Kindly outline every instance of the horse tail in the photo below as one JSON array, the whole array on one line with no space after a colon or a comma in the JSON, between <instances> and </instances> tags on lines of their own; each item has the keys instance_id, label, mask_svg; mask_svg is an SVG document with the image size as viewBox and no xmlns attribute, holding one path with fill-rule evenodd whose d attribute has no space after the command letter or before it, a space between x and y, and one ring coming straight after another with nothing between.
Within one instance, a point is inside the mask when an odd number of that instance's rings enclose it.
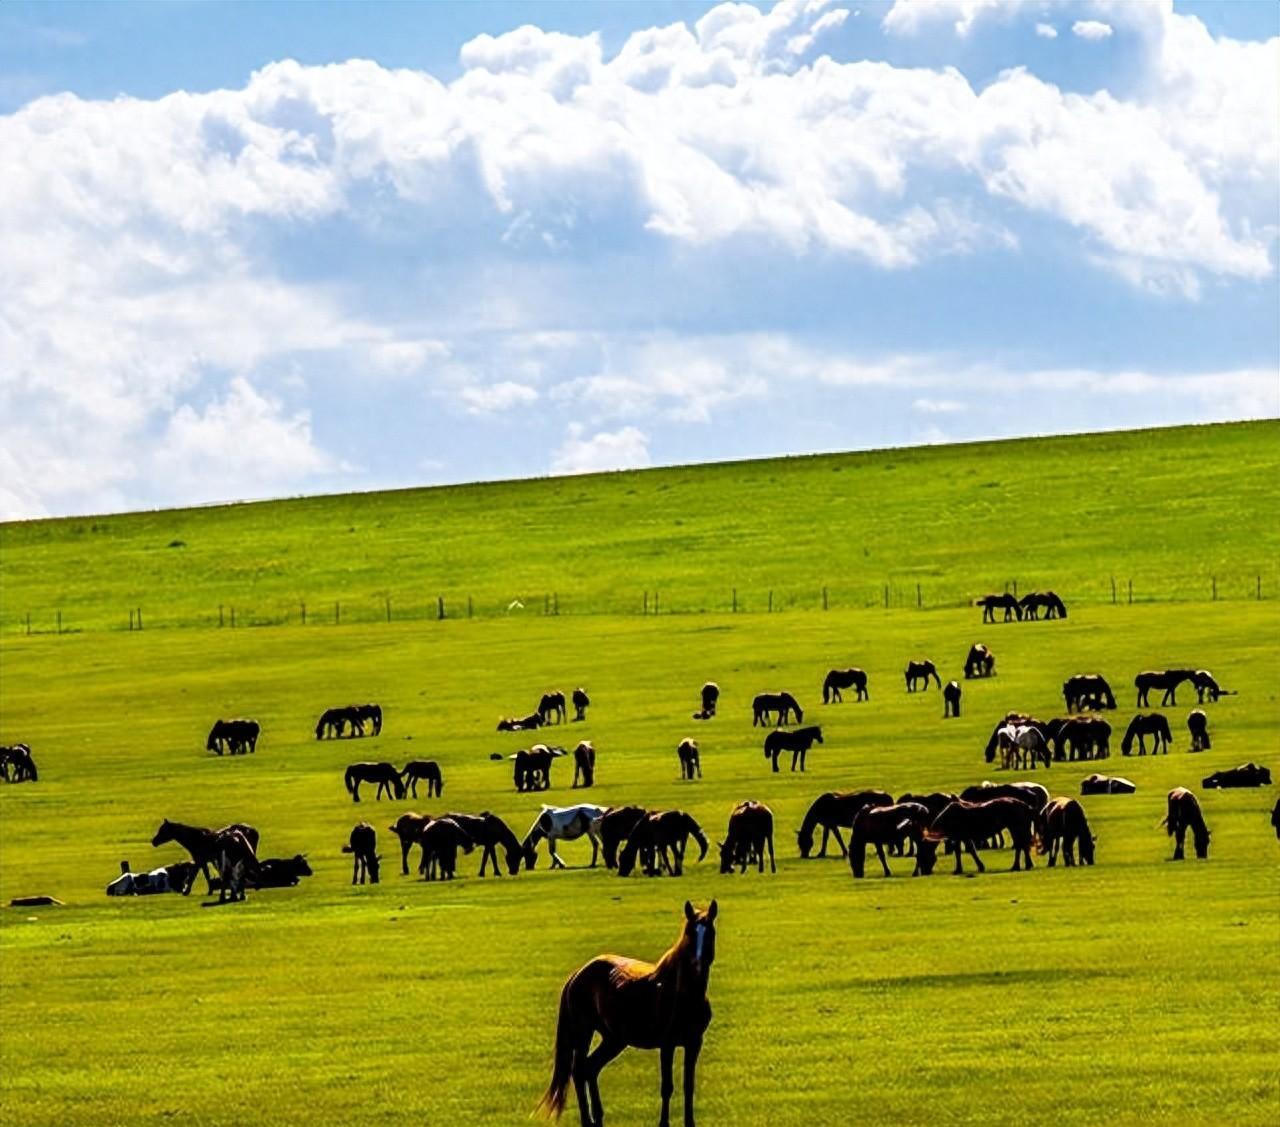
<instances>
[{"instance_id":1,"label":"horse tail","mask_svg":"<svg viewBox=\"0 0 1280 1127\"><path fill-rule=\"evenodd\" d=\"M348 768L345 774L344 779L346 788L349 794L355 796L355 785L354 772L352 768Z\"/></svg>"},{"instance_id":2,"label":"horse tail","mask_svg":"<svg viewBox=\"0 0 1280 1127\"><path fill-rule=\"evenodd\" d=\"M535 1109L535 1114L547 1118L558 1119L563 1112L572 1072L574 1049L571 1037L572 1011L570 999L571 980L562 989L555 1041L553 1071L549 1086Z\"/></svg>"},{"instance_id":3,"label":"horse tail","mask_svg":"<svg viewBox=\"0 0 1280 1127\"><path fill-rule=\"evenodd\" d=\"M699 861L704 860L709 848L709 843L707 838L700 826L692 816L686 814L686 824L690 833L697 842L700 849Z\"/></svg>"}]
</instances>

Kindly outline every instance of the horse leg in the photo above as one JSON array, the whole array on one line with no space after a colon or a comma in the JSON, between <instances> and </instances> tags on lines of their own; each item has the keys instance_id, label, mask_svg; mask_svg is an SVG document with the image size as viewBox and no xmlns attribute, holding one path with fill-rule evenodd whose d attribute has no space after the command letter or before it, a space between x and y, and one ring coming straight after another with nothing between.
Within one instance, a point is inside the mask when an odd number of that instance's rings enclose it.
<instances>
[{"instance_id":1,"label":"horse leg","mask_svg":"<svg viewBox=\"0 0 1280 1127\"><path fill-rule=\"evenodd\" d=\"M684 1051L684 1127L695 1127L694 1110L695 1076L696 1066L702 1043L700 1038L686 1043Z\"/></svg>"},{"instance_id":2,"label":"horse leg","mask_svg":"<svg viewBox=\"0 0 1280 1127\"><path fill-rule=\"evenodd\" d=\"M661 1081L660 1085L661 1103L660 1127L670 1127L670 1098L674 1091L673 1068L675 1045L663 1043L660 1048Z\"/></svg>"},{"instance_id":3,"label":"horse leg","mask_svg":"<svg viewBox=\"0 0 1280 1127\"><path fill-rule=\"evenodd\" d=\"M592 845L593 852L590 867L595 868L598 862L600 847L600 843L596 833L592 830L588 830L588 835Z\"/></svg>"},{"instance_id":4,"label":"horse leg","mask_svg":"<svg viewBox=\"0 0 1280 1127\"><path fill-rule=\"evenodd\" d=\"M779 772L778 762L779 756L779 752L776 750L772 752L772 770L774 774Z\"/></svg>"},{"instance_id":5,"label":"horse leg","mask_svg":"<svg viewBox=\"0 0 1280 1127\"><path fill-rule=\"evenodd\" d=\"M886 878L891 876L891 872L887 863L882 843L875 842L878 857L882 866L883 873Z\"/></svg>"},{"instance_id":6,"label":"horse leg","mask_svg":"<svg viewBox=\"0 0 1280 1127\"><path fill-rule=\"evenodd\" d=\"M556 849L556 838L548 837L548 848L551 860L551 869L562 868L568 868L558 856Z\"/></svg>"},{"instance_id":7,"label":"horse leg","mask_svg":"<svg viewBox=\"0 0 1280 1127\"><path fill-rule=\"evenodd\" d=\"M611 1040L605 1037L595 1049L587 1055L582 1065L586 1085L589 1090L593 1127L603 1127L604 1115L598 1084L598 1077L603 1068L620 1054L626 1046L622 1040Z\"/></svg>"},{"instance_id":8,"label":"horse leg","mask_svg":"<svg viewBox=\"0 0 1280 1127\"><path fill-rule=\"evenodd\" d=\"M1174 860L1184 860L1185 827L1179 826L1175 833L1175 849L1173 857Z\"/></svg>"},{"instance_id":9,"label":"horse leg","mask_svg":"<svg viewBox=\"0 0 1280 1127\"><path fill-rule=\"evenodd\" d=\"M973 839L965 840L965 846L975 862L979 872L985 872L985 867L977 851Z\"/></svg>"}]
</instances>

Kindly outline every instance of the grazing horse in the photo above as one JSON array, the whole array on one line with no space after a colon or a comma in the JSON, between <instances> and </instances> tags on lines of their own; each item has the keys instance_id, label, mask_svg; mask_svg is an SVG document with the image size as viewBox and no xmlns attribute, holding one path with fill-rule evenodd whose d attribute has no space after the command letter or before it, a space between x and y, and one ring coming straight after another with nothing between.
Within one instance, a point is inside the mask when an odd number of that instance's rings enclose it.
<instances>
[{"instance_id":1,"label":"grazing horse","mask_svg":"<svg viewBox=\"0 0 1280 1127\"><path fill-rule=\"evenodd\" d=\"M233 823L218 831L183 824L164 819L152 840L152 846L156 847L172 841L186 849L198 869L202 871L209 886L209 892L213 891L210 866L217 866L219 853L219 835L227 830L239 831L255 851L259 841L259 834L255 827L241 823ZM196 871L193 869L189 880L183 890L183 895L189 895Z\"/></svg>"},{"instance_id":2,"label":"grazing horse","mask_svg":"<svg viewBox=\"0 0 1280 1127\"><path fill-rule=\"evenodd\" d=\"M0 776L7 782L19 783L25 781L38 781L38 770L28 745L20 743L9 747L0 748Z\"/></svg>"},{"instance_id":3,"label":"grazing horse","mask_svg":"<svg viewBox=\"0 0 1280 1127\"><path fill-rule=\"evenodd\" d=\"M1019 604L1023 612L1023 619L1033 621L1038 620L1040 609L1045 611L1044 619L1067 618L1067 610L1063 601L1054 591L1045 592L1031 592L1019 599Z\"/></svg>"},{"instance_id":4,"label":"grazing horse","mask_svg":"<svg viewBox=\"0 0 1280 1127\"><path fill-rule=\"evenodd\" d=\"M1187 669L1177 669L1161 671L1147 671L1139 673L1133 682L1137 691L1136 707L1149 707L1149 693L1153 690L1163 690L1163 696L1161 702L1163 706L1176 705L1176 691L1181 682L1194 680L1195 671Z\"/></svg>"},{"instance_id":5,"label":"grazing horse","mask_svg":"<svg viewBox=\"0 0 1280 1127\"><path fill-rule=\"evenodd\" d=\"M1248 788L1272 785L1272 777L1269 768L1251 762L1234 768L1216 772L1202 780L1202 786L1206 789L1239 788Z\"/></svg>"},{"instance_id":6,"label":"grazing horse","mask_svg":"<svg viewBox=\"0 0 1280 1127\"><path fill-rule=\"evenodd\" d=\"M598 831L606 868L613 869L617 867L619 846L649 813L645 808L637 806L610 807L602 817Z\"/></svg>"},{"instance_id":7,"label":"grazing horse","mask_svg":"<svg viewBox=\"0 0 1280 1127\"><path fill-rule=\"evenodd\" d=\"M730 813L726 839L719 843L720 871L725 874L732 872L736 863L740 873L745 873L748 864L753 859L758 862L758 870L763 873L765 852L767 848L771 872L776 873L773 832L774 821L772 811L766 805L750 800L738 804Z\"/></svg>"},{"instance_id":8,"label":"grazing horse","mask_svg":"<svg viewBox=\"0 0 1280 1127\"><path fill-rule=\"evenodd\" d=\"M535 730L543 726L544 721L540 713L536 712L524 717L508 717L499 720L496 731L503 732L513 732L531 730Z\"/></svg>"},{"instance_id":9,"label":"grazing horse","mask_svg":"<svg viewBox=\"0 0 1280 1127\"><path fill-rule=\"evenodd\" d=\"M681 876L688 839L691 835L700 847L699 862L705 859L709 845L707 838L694 818L684 811L668 810L648 814L635 825L629 834L626 845L618 857L618 874L627 877L634 869L637 856L641 858L646 875L658 876L663 868L672 876Z\"/></svg>"},{"instance_id":10,"label":"grazing horse","mask_svg":"<svg viewBox=\"0 0 1280 1127\"><path fill-rule=\"evenodd\" d=\"M362 735L365 723L370 725L374 736L380 735L383 722L383 713L380 705L369 703L359 705L352 705L349 710Z\"/></svg>"},{"instance_id":11,"label":"grazing horse","mask_svg":"<svg viewBox=\"0 0 1280 1127\"><path fill-rule=\"evenodd\" d=\"M1116 705L1115 697L1106 679L1099 674L1077 674L1067 679L1062 685L1066 711L1073 712L1083 709L1114 709Z\"/></svg>"},{"instance_id":12,"label":"grazing horse","mask_svg":"<svg viewBox=\"0 0 1280 1127\"><path fill-rule=\"evenodd\" d=\"M348 707L327 708L320 716L315 729L315 738L319 740L325 737L338 738L342 736L348 723L352 722L351 711Z\"/></svg>"},{"instance_id":13,"label":"grazing horse","mask_svg":"<svg viewBox=\"0 0 1280 1127\"><path fill-rule=\"evenodd\" d=\"M571 700L575 710L575 714L574 718L575 722L585 721L586 717L586 710L590 704L590 700L585 690L581 687L576 687L572 693Z\"/></svg>"},{"instance_id":14,"label":"grazing horse","mask_svg":"<svg viewBox=\"0 0 1280 1127\"><path fill-rule=\"evenodd\" d=\"M1275 832L1278 840L1280 837L1280 799L1278 799L1271 813L1271 824Z\"/></svg>"},{"instance_id":15,"label":"grazing horse","mask_svg":"<svg viewBox=\"0 0 1280 1127\"><path fill-rule=\"evenodd\" d=\"M1000 746L1000 732L1009 725L1018 726L1032 725L1039 728L1043 728L1042 722L1026 714L1015 712L1009 712L994 727L984 750L984 757L987 763L994 762L998 750Z\"/></svg>"},{"instance_id":16,"label":"grazing horse","mask_svg":"<svg viewBox=\"0 0 1280 1127\"><path fill-rule=\"evenodd\" d=\"M772 771L777 774L779 770L778 763L779 755L784 751L790 751L792 755L791 771L795 772L798 761L801 772L804 772L807 752L814 742L824 743L820 726L810 726L789 732L778 730L770 732L766 737L764 743L764 757L772 760Z\"/></svg>"},{"instance_id":17,"label":"grazing horse","mask_svg":"<svg viewBox=\"0 0 1280 1127\"><path fill-rule=\"evenodd\" d=\"M850 837L849 858L853 876L861 880L865 874L865 857L867 844L874 845L885 876L892 876L883 850L886 845L897 845L905 836L915 845L916 863L912 876L930 875L936 860L936 845L924 840L924 832L934 819L934 815L924 805L909 802L885 806L865 806L854 819Z\"/></svg>"},{"instance_id":18,"label":"grazing horse","mask_svg":"<svg viewBox=\"0 0 1280 1127\"><path fill-rule=\"evenodd\" d=\"M528 749L521 749L509 757L514 762L513 781L517 792L527 792L550 789L550 771L553 760L565 754L562 748L550 748L542 744L536 744Z\"/></svg>"},{"instance_id":19,"label":"grazing horse","mask_svg":"<svg viewBox=\"0 0 1280 1127\"><path fill-rule=\"evenodd\" d=\"M456 823L467 835L474 844L482 848L482 858L479 876L485 876L487 864L491 862L495 876L502 876L495 851L498 846L503 847L508 873L513 876L519 872L524 856L519 839L501 818L486 811L478 815L448 812L443 817Z\"/></svg>"},{"instance_id":20,"label":"grazing horse","mask_svg":"<svg viewBox=\"0 0 1280 1127\"><path fill-rule=\"evenodd\" d=\"M459 847L466 853L472 852L475 844L462 826L452 818L446 816L431 820L422 830L419 837L422 853L420 870L425 880L453 880L456 874L457 854Z\"/></svg>"},{"instance_id":21,"label":"grazing horse","mask_svg":"<svg viewBox=\"0 0 1280 1127\"><path fill-rule=\"evenodd\" d=\"M1002 756L1002 770L1016 766L1021 769L1035 769L1037 762L1042 761L1047 770L1051 765L1051 755L1049 746L1040 728L1031 724L1021 725L1008 724L998 731L998 743Z\"/></svg>"},{"instance_id":22,"label":"grazing horse","mask_svg":"<svg viewBox=\"0 0 1280 1127\"><path fill-rule=\"evenodd\" d=\"M993 676L995 669L995 656L986 645L981 643L974 643L968 652L964 665L964 678L969 679Z\"/></svg>"},{"instance_id":23,"label":"grazing horse","mask_svg":"<svg viewBox=\"0 0 1280 1127\"><path fill-rule=\"evenodd\" d=\"M1100 717L1088 716L1078 716L1065 719L1058 725L1053 737L1056 760L1084 760L1109 757L1109 742L1112 731L1111 725Z\"/></svg>"},{"instance_id":24,"label":"grazing horse","mask_svg":"<svg viewBox=\"0 0 1280 1127\"><path fill-rule=\"evenodd\" d=\"M933 821L923 835L925 840L936 842L946 841L954 850L956 858L955 874L962 874L962 852L967 850L981 872L986 870L976 849L977 842L986 840L1006 830L1010 833L1014 854L1013 871L1019 871L1021 862L1024 858L1027 870L1033 867L1031 855L1033 810L1019 798L1003 797L980 802L970 802L962 799L948 805Z\"/></svg>"},{"instance_id":25,"label":"grazing horse","mask_svg":"<svg viewBox=\"0 0 1280 1127\"><path fill-rule=\"evenodd\" d=\"M1081 783L1081 795L1116 794L1129 794L1136 792L1136 785L1131 781L1121 777L1110 777L1096 773L1088 776Z\"/></svg>"},{"instance_id":26,"label":"grazing horse","mask_svg":"<svg viewBox=\"0 0 1280 1127\"><path fill-rule=\"evenodd\" d=\"M691 780L696 776L702 778L698 745L696 741L685 737L677 747L681 770L681 779Z\"/></svg>"},{"instance_id":27,"label":"grazing horse","mask_svg":"<svg viewBox=\"0 0 1280 1127\"><path fill-rule=\"evenodd\" d=\"M417 788L419 781L425 781L427 785L427 797L441 796L443 787L442 774L438 763L433 760L414 760L407 763L400 773L402 781L414 798L418 797Z\"/></svg>"},{"instance_id":28,"label":"grazing horse","mask_svg":"<svg viewBox=\"0 0 1280 1127\"><path fill-rule=\"evenodd\" d=\"M1081 864L1093 865L1095 839L1092 834L1082 805L1074 798L1058 797L1046 804L1036 817L1036 834L1038 842L1038 852L1042 855L1048 853L1048 867L1054 867L1060 849L1066 866L1071 867L1075 864L1074 852L1078 844Z\"/></svg>"},{"instance_id":29,"label":"grazing horse","mask_svg":"<svg viewBox=\"0 0 1280 1127\"><path fill-rule=\"evenodd\" d=\"M570 841L586 835L592 843L591 868L596 866L599 854L599 825L606 811L605 807L589 804L579 804L566 807L541 806L541 811L521 844L527 869L533 870L537 861L536 845L542 838L547 840L552 869L568 867L559 857L556 848L557 841Z\"/></svg>"},{"instance_id":30,"label":"grazing horse","mask_svg":"<svg viewBox=\"0 0 1280 1127\"><path fill-rule=\"evenodd\" d=\"M603 1127L604 1115L598 1084L600 1070L627 1047L658 1048L660 1055L662 1108L659 1127L670 1127L669 1105L674 1090L673 1065L676 1048L684 1049L684 1127L694 1127L695 1068L712 1011L705 995L715 953L717 903L714 899L703 913L685 901L685 919L680 937L655 964L615 955L602 955L589 962L568 979L561 994L551 1081L536 1110L557 1119L564 1109L569 1083L574 1085L582 1127ZM596 1033L602 1040L594 1051L588 1052Z\"/></svg>"},{"instance_id":31,"label":"grazing horse","mask_svg":"<svg viewBox=\"0 0 1280 1127\"><path fill-rule=\"evenodd\" d=\"M594 785L594 777L596 753L591 741L581 741L574 750L575 769L573 787L578 788L580 778L582 788L588 788Z\"/></svg>"},{"instance_id":32,"label":"grazing horse","mask_svg":"<svg viewBox=\"0 0 1280 1127\"><path fill-rule=\"evenodd\" d=\"M767 726L770 717L776 714L776 726L781 727L793 715L797 724L803 722L803 711L795 699L790 693L784 691L777 693L766 693L757 695L753 701L753 726Z\"/></svg>"},{"instance_id":33,"label":"grazing horse","mask_svg":"<svg viewBox=\"0 0 1280 1127\"><path fill-rule=\"evenodd\" d=\"M1023 611L1016 596L1006 593L1000 594L991 594L985 595L975 600L975 605L984 607L983 622L996 622L995 613L996 609L1003 609L1004 613L1003 620L1007 622L1015 617L1020 621L1023 616Z\"/></svg>"},{"instance_id":34,"label":"grazing horse","mask_svg":"<svg viewBox=\"0 0 1280 1127\"><path fill-rule=\"evenodd\" d=\"M868 688L868 677L865 671L859 668L853 667L845 669L831 669L824 680L822 691L824 704L842 701L842 690L853 688L856 692L856 701L865 701L869 699Z\"/></svg>"},{"instance_id":35,"label":"grazing horse","mask_svg":"<svg viewBox=\"0 0 1280 1127\"><path fill-rule=\"evenodd\" d=\"M1191 740L1191 752L1199 752L1211 749L1211 742L1208 730L1207 716L1203 710L1197 709L1188 713L1187 724Z\"/></svg>"},{"instance_id":36,"label":"grazing horse","mask_svg":"<svg viewBox=\"0 0 1280 1127\"><path fill-rule=\"evenodd\" d=\"M1183 860L1185 837L1189 828L1192 832L1196 856L1200 859L1207 859L1211 834L1205 822L1197 797L1189 789L1178 787L1169 792L1167 802L1167 813L1161 824L1167 826L1167 835L1175 837L1173 860Z\"/></svg>"},{"instance_id":37,"label":"grazing horse","mask_svg":"<svg viewBox=\"0 0 1280 1127\"><path fill-rule=\"evenodd\" d=\"M378 884L380 877L380 857L377 853L376 831L373 826L366 822L360 822L351 830L348 843L342 846L342 852L354 854L352 884L365 884L368 877L369 883Z\"/></svg>"},{"instance_id":38,"label":"grazing horse","mask_svg":"<svg viewBox=\"0 0 1280 1127\"><path fill-rule=\"evenodd\" d=\"M1198 703L1204 704L1206 695L1210 702L1217 702L1222 695L1236 695L1236 691L1222 689L1212 674L1207 670L1197 670L1192 673L1191 682L1197 693Z\"/></svg>"},{"instance_id":39,"label":"grazing horse","mask_svg":"<svg viewBox=\"0 0 1280 1127\"><path fill-rule=\"evenodd\" d=\"M893 804L893 796L883 791L868 789L854 792L828 792L819 796L810 806L797 833L799 850L802 858L808 858L813 850L815 828L821 825L823 834L818 856L825 858L830 835L834 835L842 857L846 856L846 848L839 832L839 828L851 829L854 819L863 808L869 806L888 806Z\"/></svg>"},{"instance_id":40,"label":"grazing horse","mask_svg":"<svg viewBox=\"0 0 1280 1127\"><path fill-rule=\"evenodd\" d=\"M414 812L409 812L401 815L388 829L399 838L402 852L402 875L408 875L409 871L407 860L410 848L420 840L421 832L431 820L430 816Z\"/></svg>"},{"instance_id":41,"label":"grazing horse","mask_svg":"<svg viewBox=\"0 0 1280 1127\"><path fill-rule=\"evenodd\" d=\"M1146 736L1154 736L1154 746L1152 754L1168 753L1168 748L1172 741L1170 728L1166 717L1158 713L1135 715L1129 724L1121 743L1122 755L1130 756L1135 737L1139 746L1139 755L1146 755L1145 740Z\"/></svg>"},{"instance_id":42,"label":"grazing horse","mask_svg":"<svg viewBox=\"0 0 1280 1127\"><path fill-rule=\"evenodd\" d=\"M260 726L257 721L241 719L228 720L218 719L210 730L205 749L214 752L220 756L227 750L232 755L256 752L256 744L260 734Z\"/></svg>"},{"instance_id":43,"label":"grazing horse","mask_svg":"<svg viewBox=\"0 0 1280 1127\"><path fill-rule=\"evenodd\" d=\"M923 681L923 689L927 691L930 677L935 680L940 689L942 684L935 665L930 659L908 661L905 671L906 688L908 692L915 692L919 682Z\"/></svg>"},{"instance_id":44,"label":"grazing horse","mask_svg":"<svg viewBox=\"0 0 1280 1127\"><path fill-rule=\"evenodd\" d=\"M364 782L377 783L376 800L380 800L385 790L389 798L394 793L395 799L404 799L406 791L399 772L390 762L360 762L351 764L346 768L344 779L347 792L352 796L353 802L359 803L359 785Z\"/></svg>"},{"instance_id":45,"label":"grazing horse","mask_svg":"<svg viewBox=\"0 0 1280 1127\"><path fill-rule=\"evenodd\" d=\"M566 700L563 691L556 690L544 694L541 698L537 708L537 712L543 725L554 723L558 724L563 722L567 719Z\"/></svg>"},{"instance_id":46,"label":"grazing horse","mask_svg":"<svg viewBox=\"0 0 1280 1127\"><path fill-rule=\"evenodd\" d=\"M983 802L998 798L1013 798L1023 802L1034 815L1049 801L1049 794L1046 788L1040 784L1022 781L1013 783L995 784L984 782L964 789L958 797L967 802Z\"/></svg>"},{"instance_id":47,"label":"grazing horse","mask_svg":"<svg viewBox=\"0 0 1280 1127\"><path fill-rule=\"evenodd\" d=\"M694 714L695 719L709 719L715 715L720 694L719 685L713 682L707 682L702 687L700 694L701 707L699 712Z\"/></svg>"},{"instance_id":48,"label":"grazing horse","mask_svg":"<svg viewBox=\"0 0 1280 1127\"><path fill-rule=\"evenodd\" d=\"M959 718L961 713L961 702L962 690L958 681L950 680L943 689L944 705L944 719L950 717Z\"/></svg>"}]
</instances>

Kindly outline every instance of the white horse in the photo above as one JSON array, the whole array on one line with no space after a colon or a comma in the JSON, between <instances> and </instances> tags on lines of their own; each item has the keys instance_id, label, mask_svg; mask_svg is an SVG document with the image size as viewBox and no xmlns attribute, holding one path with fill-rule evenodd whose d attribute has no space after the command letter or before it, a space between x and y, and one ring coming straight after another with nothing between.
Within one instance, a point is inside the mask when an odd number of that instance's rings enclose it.
<instances>
[{"instance_id":1,"label":"white horse","mask_svg":"<svg viewBox=\"0 0 1280 1127\"><path fill-rule=\"evenodd\" d=\"M591 866L595 867L598 859L600 822L607 808L599 805L581 804L565 807L544 806L522 843L527 868L531 870L535 867L537 858L536 846L540 839L547 839L552 869L567 867L556 852L556 841L561 840L573 840L585 835L590 838L593 850Z\"/></svg>"},{"instance_id":2,"label":"white horse","mask_svg":"<svg viewBox=\"0 0 1280 1127\"><path fill-rule=\"evenodd\" d=\"M1037 761L1042 759L1047 770L1050 766L1051 760L1049 747L1040 729L1031 725L1020 725L1008 724L998 730L997 734L998 744L1002 754L1002 765L1005 770L1013 766L1034 769Z\"/></svg>"}]
</instances>

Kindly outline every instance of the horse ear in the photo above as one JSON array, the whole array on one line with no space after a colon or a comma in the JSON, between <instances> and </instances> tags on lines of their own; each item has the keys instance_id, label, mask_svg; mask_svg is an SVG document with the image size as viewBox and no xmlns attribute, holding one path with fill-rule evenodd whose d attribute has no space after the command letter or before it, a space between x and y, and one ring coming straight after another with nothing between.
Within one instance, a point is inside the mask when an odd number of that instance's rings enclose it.
<instances>
[{"instance_id":1,"label":"horse ear","mask_svg":"<svg viewBox=\"0 0 1280 1127\"><path fill-rule=\"evenodd\" d=\"M714 921L718 913L718 902L713 898L708 908L706 916L708 921Z\"/></svg>"},{"instance_id":2,"label":"horse ear","mask_svg":"<svg viewBox=\"0 0 1280 1127\"><path fill-rule=\"evenodd\" d=\"M686 900L684 907L686 917L689 922L693 922L696 918L696 913L690 901Z\"/></svg>"}]
</instances>

